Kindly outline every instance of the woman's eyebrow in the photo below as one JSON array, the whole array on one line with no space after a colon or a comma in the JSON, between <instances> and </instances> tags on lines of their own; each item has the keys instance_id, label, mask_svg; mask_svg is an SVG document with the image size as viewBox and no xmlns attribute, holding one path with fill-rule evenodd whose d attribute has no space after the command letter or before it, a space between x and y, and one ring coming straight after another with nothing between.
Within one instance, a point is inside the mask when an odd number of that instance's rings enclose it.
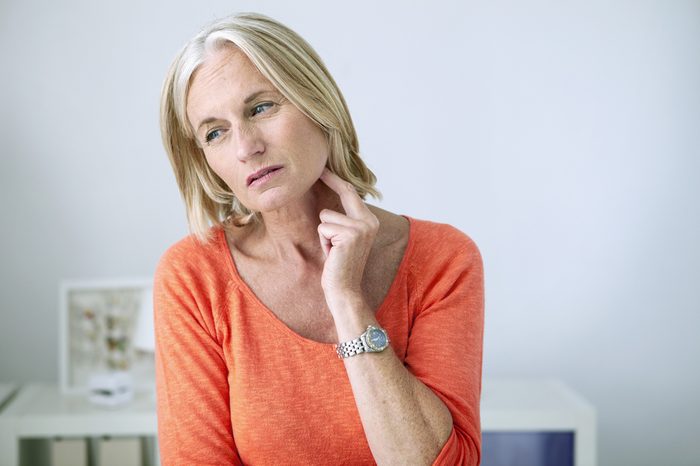
<instances>
[{"instance_id":1,"label":"woman's eyebrow","mask_svg":"<svg viewBox=\"0 0 700 466\"><path fill-rule=\"evenodd\" d=\"M244 100L244 104L247 104L254 100L262 94L268 93L272 93L276 92L275 90L271 89L264 89L256 91L255 92L251 94Z\"/></svg>"},{"instance_id":2,"label":"woman's eyebrow","mask_svg":"<svg viewBox=\"0 0 700 466\"><path fill-rule=\"evenodd\" d=\"M201 121L197 128L197 132L199 132L202 127L217 120L218 118L213 117L209 117Z\"/></svg>"},{"instance_id":3,"label":"woman's eyebrow","mask_svg":"<svg viewBox=\"0 0 700 466\"><path fill-rule=\"evenodd\" d=\"M255 99L261 95L267 93L274 93L279 92L273 89L262 89L256 91L251 94L244 100L244 104L248 104ZM197 127L197 132L199 132L204 125L211 123L219 119L215 117L208 117L201 121Z\"/></svg>"}]
</instances>

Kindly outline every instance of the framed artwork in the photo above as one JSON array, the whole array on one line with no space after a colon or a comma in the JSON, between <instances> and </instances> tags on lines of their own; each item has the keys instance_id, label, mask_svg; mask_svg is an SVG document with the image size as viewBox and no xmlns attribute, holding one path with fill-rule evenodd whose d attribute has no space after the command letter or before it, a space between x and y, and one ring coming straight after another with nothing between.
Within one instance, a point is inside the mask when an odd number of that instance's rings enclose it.
<instances>
[{"instance_id":1,"label":"framed artwork","mask_svg":"<svg viewBox=\"0 0 700 466\"><path fill-rule=\"evenodd\" d=\"M91 375L115 372L128 372L133 377L135 389L149 390L154 384L155 377L152 338L152 279L63 281L60 286L59 345L59 368L61 388L65 394L87 393ZM135 341L137 336L143 341L145 335L151 338L151 344Z\"/></svg>"}]
</instances>

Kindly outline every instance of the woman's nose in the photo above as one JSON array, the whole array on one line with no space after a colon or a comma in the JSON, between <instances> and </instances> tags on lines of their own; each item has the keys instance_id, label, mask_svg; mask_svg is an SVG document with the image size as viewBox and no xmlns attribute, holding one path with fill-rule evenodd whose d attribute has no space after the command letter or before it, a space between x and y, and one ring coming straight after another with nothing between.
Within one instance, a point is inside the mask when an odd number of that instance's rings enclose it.
<instances>
[{"instance_id":1,"label":"woman's nose","mask_svg":"<svg viewBox=\"0 0 700 466\"><path fill-rule=\"evenodd\" d=\"M250 158L263 153L265 148L260 133L251 125L238 124L235 129L234 132L235 155L239 160L244 161Z\"/></svg>"}]
</instances>

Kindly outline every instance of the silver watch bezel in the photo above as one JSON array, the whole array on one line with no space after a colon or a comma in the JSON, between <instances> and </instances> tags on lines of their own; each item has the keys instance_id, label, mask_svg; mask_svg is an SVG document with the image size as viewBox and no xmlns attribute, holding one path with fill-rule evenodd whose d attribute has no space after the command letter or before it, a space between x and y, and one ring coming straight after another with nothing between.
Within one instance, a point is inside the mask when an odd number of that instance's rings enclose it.
<instances>
[{"instance_id":1,"label":"silver watch bezel","mask_svg":"<svg viewBox=\"0 0 700 466\"><path fill-rule=\"evenodd\" d=\"M384 350L389 346L390 342L388 334L385 329L371 325L369 325L366 330L361 336L366 347L368 352L380 352ZM380 347L373 344L368 337L369 337L369 333L373 330L377 330L383 333L385 338L385 344Z\"/></svg>"}]
</instances>

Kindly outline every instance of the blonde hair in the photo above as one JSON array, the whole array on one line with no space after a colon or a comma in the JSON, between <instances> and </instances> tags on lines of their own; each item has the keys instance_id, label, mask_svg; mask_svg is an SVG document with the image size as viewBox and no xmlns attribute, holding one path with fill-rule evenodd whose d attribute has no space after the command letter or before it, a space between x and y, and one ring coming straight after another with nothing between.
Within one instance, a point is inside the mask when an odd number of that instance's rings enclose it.
<instances>
[{"instance_id":1,"label":"blonde hair","mask_svg":"<svg viewBox=\"0 0 700 466\"><path fill-rule=\"evenodd\" d=\"M329 145L328 168L342 178L354 185L358 193L364 199L368 193L379 200L382 196L375 187L376 177L360 158L357 135L345 101L335 82L320 58L307 42L289 28L274 20L260 14L244 13L218 20L206 27L186 44L172 63L163 86L161 98L161 133L186 209L190 231L201 241L207 242L211 225L222 225L228 219L238 226L261 220L259 214L242 205L224 181L211 170L197 141L186 115L186 103L192 76L210 51L231 43L242 51L265 77L293 104L324 131Z\"/></svg>"}]
</instances>

